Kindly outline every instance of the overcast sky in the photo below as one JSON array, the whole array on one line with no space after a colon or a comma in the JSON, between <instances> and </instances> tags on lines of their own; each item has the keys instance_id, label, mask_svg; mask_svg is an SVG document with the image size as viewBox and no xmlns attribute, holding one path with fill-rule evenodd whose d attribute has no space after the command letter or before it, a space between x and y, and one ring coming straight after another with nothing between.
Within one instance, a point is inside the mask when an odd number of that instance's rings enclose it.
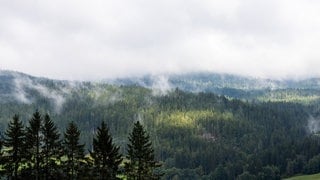
<instances>
[{"instance_id":1,"label":"overcast sky","mask_svg":"<svg viewBox=\"0 0 320 180\"><path fill-rule=\"evenodd\" d=\"M91 1L73 0L56 0L52 1L38 0L0 0L0 69L15 70L38 76L60 79L71 79L86 80L146 74L175 73L198 71L211 71L272 78L279 78L320 76L320 0L314 0L95 0Z\"/></svg>"}]
</instances>

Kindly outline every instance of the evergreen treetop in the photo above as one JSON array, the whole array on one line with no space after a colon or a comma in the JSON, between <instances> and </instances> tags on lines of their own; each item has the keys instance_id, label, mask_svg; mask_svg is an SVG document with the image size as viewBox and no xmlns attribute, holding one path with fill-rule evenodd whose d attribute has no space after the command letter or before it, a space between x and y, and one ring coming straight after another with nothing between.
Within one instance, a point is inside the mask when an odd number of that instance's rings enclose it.
<instances>
[{"instance_id":1,"label":"evergreen treetop","mask_svg":"<svg viewBox=\"0 0 320 180\"><path fill-rule=\"evenodd\" d=\"M19 168L23 163L25 159L26 155L25 136L25 132L23 124L20 120L18 115L14 115L11 121L9 122L8 127L5 133L4 144L5 147L8 147L5 152L6 156L5 158L6 164L5 162L4 168L6 169L6 173L8 177L8 178L17 179L19 178L19 174L18 170Z\"/></svg>"},{"instance_id":2,"label":"evergreen treetop","mask_svg":"<svg viewBox=\"0 0 320 180\"><path fill-rule=\"evenodd\" d=\"M80 138L80 132L78 128L74 122L70 122L64 134L64 140L63 144L64 148L64 152L66 156L67 160L64 163L65 171L68 175L70 180L71 179L76 179L80 171L83 164L84 156L84 144L80 144L79 140Z\"/></svg>"},{"instance_id":3,"label":"evergreen treetop","mask_svg":"<svg viewBox=\"0 0 320 180\"><path fill-rule=\"evenodd\" d=\"M41 132L43 136L42 152L43 160L43 171L45 179L56 178L57 174L59 174L59 166L57 162L57 160L61 160L62 152L62 147L60 139L60 135L57 128L52 120L48 114L47 113L44 117L43 123L41 128Z\"/></svg>"},{"instance_id":4,"label":"evergreen treetop","mask_svg":"<svg viewBox=\"0 0 320 180\"><path fill-rule=\"evenodd\" d=\"M93 138L93 152L90 152L91 157L93 158L94 164L94 168L97 172L101 180L102 179L116 179L116 176L119 172L119 166L122 160L121 155L119 152L119 147L115 145L107 127L105 123L106 122L102 122L100 126L97 129L96 137Z\"/></svg>"},{"instance_id":5,"label":"evergreen treetop","mask_svg":"<svg viewBox=\"0 0 320 180\"><path fill-rule=\"evenodd\" d=\"M151 141L148 139L150 138L146 131L145 131L143 126L141 125L139 121L137 121L134 125L132 132L129 136L128 152L127 159L130 161L125 164L125 168L128 179L135 179L139 180L150 179L159 179L161 175L158 175L154 172L155 168L159 167L160 165L155 161L154 156L154 152Z\"/></svg>"},{"instance_id":6,"label":"evergreen treetop","mask_svg":"<svg viewBox=\"0 0 320 180\"><path fill-rule=\"evenodd\" d=\"M32 171L30 172L29 173L34 175L35 179L38 180L40 175L40 164L42 160L42 158L40 154L41 153L41 149L42 137L41 130L42 118L40 113L37 109L29 121L29 125L26 130L26 143L29 163L29 165Z\"/></svg>"}]
</instances>

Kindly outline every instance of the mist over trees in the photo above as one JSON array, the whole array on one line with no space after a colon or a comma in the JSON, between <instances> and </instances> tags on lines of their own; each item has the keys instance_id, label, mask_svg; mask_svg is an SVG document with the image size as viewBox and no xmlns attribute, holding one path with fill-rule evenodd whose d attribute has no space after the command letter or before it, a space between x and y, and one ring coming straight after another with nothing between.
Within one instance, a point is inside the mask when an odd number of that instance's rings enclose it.
<instances>
[{"instance_id":1,"label":"mist over trees","mask_svg":"<svg viewBox=\"0 0 320 180\"><path fill-rule=\"evenodd\" d=\"M14 177L19 176L49 179L59 178L64 179L81 178L86 179L93 178L112 177L125 178L131 174L135 177L138 173L137 169L131 168L130 164L144 164L137 161L136 153L128 153L134 149L129 139L137 136L132 136L135 122L139 121L147 133L141 137L148 139L146 146L151 142L153 151L149 157L154 156L154 161L163 165L153 170L153 175L163 175L161 179L277 179L292 176L298 174L308 174L320 172L318 167L320 148L319 124L320 110L319 90L315 89L261 89L256 91L227 88L216 90L226 95L218 95L211 92L191 92L174 89L158 94L154 91L137 85L119 86L89 82L85 83L75 84L72 90L69 83L44 80L35 80L36 86L45 86L50 96L46 97L35 88L30 87L20 88L31 103L9 100L9 96L1 96L0 103L0 129L2 136L2 143L0 172L3 177L10 176ZM65 147L73 139L74 147L80 147L79 153L70 153L70 148ZM60 110L56 109L57 102L51 100L54 94L63 99ZM41 116L40 125L32 120L38 117L34 115L36 108ZM10 86L0 86L1 91L10 92ZM109 158L114 160L110 162L100 160ZM109 163L118 168L107 168ZM152 172L147 167L143 172ZM17 112L20 116L11 118ZM187 89L192 82L185 84ZM37 138L41 143L38 147ZM30 139L25 139L27 133ZM10 157L15 160L6 160Z\"/></svg>"},{"instance_id":2,"label":"mist over trees","mask_svg":"<svg viewBox=\"0 0 320 180\"><path fill-rule=\"evenodd\" d=\"M177 89L172 93L154 98L155 103L147 108L143 108L140 115L136 116L134 112L140 109L127 109L134 106L135 100L115 103L106 110L110 116L105 116L107 121L101 121L89 135L83 128L87 118L71 121L61 128L62 123L58 120L53 121L48 114L41 115L37 110L24 125L19 116L15 115L10 121L4 134L2 153L2 159L9 159L0 162L5 162L2 166L3 176L18 177L22 176L43 179L50 179L58 177L67 179L92 178L120 178L124 177L141 179L145 177L157 179L159 174L165 179L197 179L201 178L220 179L248 178L275 179L300 173L318 173L317 165L320 146L319 135L310 133L306 130L309 116L306 110L316 111L319 106L306 107L296 103L269 102L263 103L250 103L237 100L232 100L209 93L202 93L196 94L184 92ZM114 120L127 117L129 121L122 121L122 126L108 120L109 118ZM123 135L111 136L116 129L120 132L123 128ZM129 117L143 120L144 128L139 120L133 124ZM86 141L80 137L84 134L92 138L92 141ZM86 114L86 109L73 113L71 118L81 112ZM125 144L118 137L128 138ZM158 168L160 160L164 166ZM81 107L74 101L74 106ZM129 134L124 127L131 130Z\"/></svg>"}]
</instances>

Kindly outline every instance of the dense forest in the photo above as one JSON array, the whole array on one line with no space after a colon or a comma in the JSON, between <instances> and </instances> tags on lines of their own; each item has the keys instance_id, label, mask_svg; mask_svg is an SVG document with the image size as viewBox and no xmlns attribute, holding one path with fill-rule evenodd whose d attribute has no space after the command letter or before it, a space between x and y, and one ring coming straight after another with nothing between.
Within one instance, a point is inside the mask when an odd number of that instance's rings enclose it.
<instances>
[{"instance_id":1,"label":"dense forest","mask_svg":"<svg viewBox=\"0 0 320 180\"><path fill-rule=\"evenodd\" d=\"M207 91L196 92L175 88L165 91L144 87L137 84L123 85L111 85L103 83L57 81L23 76L29 83L20 83L17 77L5 76L0 87L1 94L0 113L0 128L3 138L7 136L5 132L14 114L19 114L22 123L28 125L33 113L37 108L41 114L48 114L56 125L59 132L65 132L71 122L75 122L80 132L79 143L85 145L83 153L88 154L92 151L97 128L101 126L101 122L105 122L116 146L117 146L124 159L128 152L128 136L134 126L135 122L141 122L149 134L156 161L162 164L159 170L163 179L278 179L298 174L310 174L320 172L320 136L318 135L320 124L319 116L320 108L319 94L316 88L304 89L286 87L285 89L259 89L215 88L215 92ZM11 92L16 92L13 96Z\"/></svg>"},{"instance_id":2,"label":"dense forest","mask_svg":"<svg viewBox=\"0 0 320 180\"><path fill-rule=\"evenodd\" d=\"M106 124L102 121L95 134L92 144L93 148L87 155L85 154L84 145L79 142L80 132L77 126L73 121L69 123L63 135L63 139L60 139L60 133L48 114L42 116L37 110L27 124L29 125L25 128L18 115L14 115L5 132L5 136L0 142L0 176L9 179L33 179L37 180L42 179L98 179L102 180L119 179L136 179L140 180L147 179L159 179L161 176L160 171L156 172L156 168L162 165L154 160L154 151L148 134L138 120L135 124L132 131L129 136L128 151L124 164L120 166L123 160L122 156L119 152L119 147L114 144Z\"/></svg>"}]
</instances>

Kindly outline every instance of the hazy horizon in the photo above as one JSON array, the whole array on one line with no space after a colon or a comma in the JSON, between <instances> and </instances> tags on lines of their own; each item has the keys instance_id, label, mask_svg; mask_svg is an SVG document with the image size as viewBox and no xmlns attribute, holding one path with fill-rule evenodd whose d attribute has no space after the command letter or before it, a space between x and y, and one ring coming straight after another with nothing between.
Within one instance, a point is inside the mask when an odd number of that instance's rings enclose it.
<instances>
[{"instance_id":1,"label":"hazy horizon","mask_svg":"<svg viewBox=\"0 0 320 180\"><path fill-rule=\"evenodd\" d=\"M247 0L215 1L176 0L170 1L146 1L142 0L134 1L125 0L113 1L59 1L0 1L0 69L17 71L40 77L65 80L98 80L110 78L133 76L196 72L204 72L223 73L254 77L276 79L302 79L312 77L320 77L320 53L317 49L320 42L320 2L313 0L302 1L298 0L266 1Z\"/></svg>"}]
</instances>

